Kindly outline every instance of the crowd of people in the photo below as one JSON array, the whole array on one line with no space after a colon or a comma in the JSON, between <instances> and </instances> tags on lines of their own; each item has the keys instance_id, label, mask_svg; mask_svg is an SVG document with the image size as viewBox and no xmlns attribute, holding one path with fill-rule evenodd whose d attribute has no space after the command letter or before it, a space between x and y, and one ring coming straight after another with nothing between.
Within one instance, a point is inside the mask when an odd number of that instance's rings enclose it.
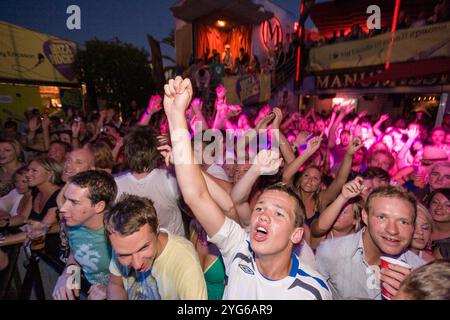
<instances>
[{"instance_id":1,"label":"crowd of people","mask_svg":"<svg viewBox=\"0 0 450 320\"><path fill-rule=\"evenodd\" d=\"M249 55L241 46L238 57L233 57L230 49L230 45L225 44L225 51L220 54L216 49L212 49L212 53L208 47L200 59L191 59L189 67L183 72L183 76L191 78L193 81L194 92L206 103L213 102L215 97L214 93L217 85L221 83L224 76L240 76L255 75L263 73L270 74L273 82L275 77L275 73L288 63L293 60L295 52L295 34L287 33L285 41L274 48L268 48L267 54L260 63L260 57L255 54Z\"/></svg>"},{"instance_id":2,"label":"crowd of people","mask_svg":"<svg viewBox=\"0 0 450 320\"><path fill-rule=\"evenodd\" d=\"M431 4L433 11L432 15L427 16L426 12L422 10L415 15L411 15L403 10L399 11L396 30L400 30L410 28L420 27L428 25L450 21L450 5L448 0L436 0L434 6ZM375 36L386 33L391 31L392 21L378 29L376 28L364 31L361 25L357 24L352 25L351 29L348 33L346 30L335 30L332 36L328 38L324 37L315 41L308 38L306 42L307 47L319 47L325 45L339 43L347 41L366 39Z\"/></svg>"},{"instance_id":3,"label":"crowd of people","mask_svg":"<svg viewBox=\"0 0 450 320\"><path fill-rule=\"evenodd\" d=\"M54 299L190 299L380 299L388 294L396 299L450 299L450 277L448 264L450 245L450 114L445 115L442 125L435 127L422 113L394 120L388 114L368 116L366 110L356 113L353 105L336 104L328 114L317 114L312 107L308 113L289 112L286 106L263 106L254 117L245 113L241 106L227 104L225 86L217 84L213 115L204 113L204 95L195 92L190 79L178 77L166 83L163 96L153 95L146 109L123 118L112 106L86 116L71 110L61 119L30 110L23 123L5 122L0 145L0 269L8 268L10 248L17 245L28 246L35 230L44 229L47 233L44 250L57 256L66 266L54 286ZM87 293L67 284L74 268L80 271L91 285ZM410 266L389 265L380 269L382 256L389 256Z\"/></svg>"}]
</instances>

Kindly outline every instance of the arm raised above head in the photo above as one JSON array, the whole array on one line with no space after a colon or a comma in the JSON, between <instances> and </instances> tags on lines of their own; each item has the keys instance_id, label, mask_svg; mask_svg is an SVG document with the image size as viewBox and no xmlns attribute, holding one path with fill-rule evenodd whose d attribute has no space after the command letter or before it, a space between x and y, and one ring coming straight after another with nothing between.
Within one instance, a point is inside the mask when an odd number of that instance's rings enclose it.
<instances>
[{"instance_id":1,"label":"arm raised above head","mask_svg":"<svg viewBox=\"0 0 450 320\"><path fill-rule=\"evenodd\" d=\"M165 92L164 101L164 109L168 119L173 150L173 159L178 183L182 194L186 203L191 209L197 219L210 237L214 236L220 229L225 221L225 217L220 208L212 198L208 191L207 186L199 165L194 163L194 158L192 149L190 136L186 119L185 112L192 98L193 91L190 80L177 77L175 80L171 79L164 87Z\"/></svg>"}]
</instances>

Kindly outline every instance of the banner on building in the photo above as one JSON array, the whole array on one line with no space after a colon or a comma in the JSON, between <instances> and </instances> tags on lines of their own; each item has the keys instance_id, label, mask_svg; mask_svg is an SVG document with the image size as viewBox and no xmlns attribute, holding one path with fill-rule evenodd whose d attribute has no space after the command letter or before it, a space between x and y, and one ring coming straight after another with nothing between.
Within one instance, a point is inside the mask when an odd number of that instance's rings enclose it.
<instances>
[{"instance_id":1,"label":"banner on building","mask_svg":"<svg viewBox=\"0 0 450 320\"><path fill-rule=\"evenodd\" d=\"M331 72L324 74L314 75L315 81L315 90L344 89L349 89L354 88L358 89L371 88L383 88L406 87L419 87L450 85L450 73L443 73L435 75L410 78L409 79L387 80L364 81L384 72L384 67L382 66L377 68L362 68L358 70L350 70L343 72Z\"/></svg>"},{"instance_id":2,"label":"banner on building","mask_svg":"<svg viewBox=\"0 0 450 320\"><path fill-rule=\"evenodd\" d=\"M60 83L77 83L74 71L72 67L77 49L76 43L64 40L45 34L29 30L15 25L0 21L0 78L10 79L14 80L41 81Z\"/></svg>"},{"instance_id":3,"label":"banner on building","mask_svg":"<svg viewBox=\"0 0 450 320\"><path fill-rule=\"evenodd\" d=\"M271 79L270 74L254 74L256 75L234 76L224 77L222 81L227 90L227 102L230 104L249 105L268 101L271 97Z\"/></svg>"},{"instance_id":4,"label":"banner on building","mask_svg":"<svg viewBox=\"0 0 450 320\"><path fill-rule=\"evenodd\" d=\"M375 65L384 65L386 61L386 54L390 41L391 33L386 33L368 39L353 41L348 41L316 48L310 50L308 69L310 72L345 68L352 68ZM391 63L422 60L439 57L450 57L450 22L400 30L396 31L395 39L391 56Z\"/></svg>"}]
</instances>

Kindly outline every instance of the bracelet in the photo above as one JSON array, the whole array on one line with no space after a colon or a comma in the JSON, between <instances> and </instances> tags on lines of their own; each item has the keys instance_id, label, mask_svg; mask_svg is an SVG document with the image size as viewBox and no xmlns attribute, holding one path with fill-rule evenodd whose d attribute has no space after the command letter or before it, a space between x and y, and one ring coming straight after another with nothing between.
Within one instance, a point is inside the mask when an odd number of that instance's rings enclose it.
<instances>
[{"instance_id":1,"label":"bracelet","mask_svg":"<svg viewBox=\"0 0 450 320\"><path fill-rule=\"evenodd\" d=\"M151 116L151 112L147 110L144 112L144 113L149 116Z\"/></svg>"},{"instance_id":2,"label":"bracelet","mask_svg":"<svg viewBox=\"0 0 450 320\"><path fill-rule=\"evenodd\" d=\"M72 139L78 139L78 136L72 136Z\"/></svg>"}]
</instances>

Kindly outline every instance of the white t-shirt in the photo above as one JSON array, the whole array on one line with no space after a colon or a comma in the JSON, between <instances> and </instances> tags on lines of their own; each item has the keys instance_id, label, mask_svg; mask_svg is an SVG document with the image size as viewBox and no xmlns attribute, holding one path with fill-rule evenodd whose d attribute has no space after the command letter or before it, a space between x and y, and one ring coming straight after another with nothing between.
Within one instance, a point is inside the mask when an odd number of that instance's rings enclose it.
<instances>
[{"instance_id":1,"label":"white t-shirt","mask_svg":"<svg viewBox=\"0 0 450 320\"><path fill-rule=\"evenodd\" d=\"M4 196L0 198L0 210L4 211L9 212L11 216L15 216L18 214L17 211L18 207L23 196L23 195L18 193L17 190L18 189L14 189Z\"/></svg>"},{"instance_id":2,"label":"white t-shirt","mask_svg":"<svg viewBox=\"0 0 450 320\"><path fill-rule=\"evenodd\" d=\"M302 300L326 300L331 299L331 292L322 277L316 271L304 264L299 262L298 257L292 253L292 265L291 270L288 276L280 280L273 281L260 274L257 268L254 253L251 248L249 234L231 219L227 218L218 233L208 240L217 245L222 255L224 261L228 282L225 288L223 299L228 300L240 299L245 300L275 300L279 299Z\"/></svg>"},{"instance_id":3,"label":"white t-shirt","mask_svg":"<svg viewBox=\"0 0 450 320\"><path fill-rule=\"evenodd\" d=\"M159 169L153 169L148 175L141 179L135 178L129 171L120 175L115 176L115 180L118 187L118 193L116 201L122 194L126 193L148 198L152 200L156 210L160 227L166 229L170 232L177 235L185 236L185 232L181 214L177 201L180 195L176 179L167 170Z\"/></svg>"}]
</instances>

